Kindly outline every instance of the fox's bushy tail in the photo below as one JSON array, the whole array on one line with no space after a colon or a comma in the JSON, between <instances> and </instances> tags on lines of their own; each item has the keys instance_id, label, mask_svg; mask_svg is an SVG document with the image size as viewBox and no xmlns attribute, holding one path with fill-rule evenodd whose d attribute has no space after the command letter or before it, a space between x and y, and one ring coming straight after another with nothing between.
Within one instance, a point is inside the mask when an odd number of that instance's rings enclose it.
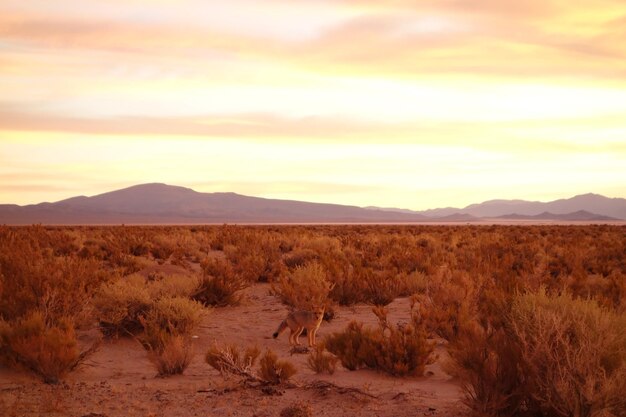
<instances>
[{"instance_id":1,"label":"fox's bushy tail","mask_svg":"<svg viewBox=\"0 0 626 417\"><path fill-rule=\"evenodd\" d=\"M274 334L273 333L273 338L277 338L281 332L285 330L288 326L285 320L283 320L280 324L278 328Z\"/></svg>"}]
</instances>

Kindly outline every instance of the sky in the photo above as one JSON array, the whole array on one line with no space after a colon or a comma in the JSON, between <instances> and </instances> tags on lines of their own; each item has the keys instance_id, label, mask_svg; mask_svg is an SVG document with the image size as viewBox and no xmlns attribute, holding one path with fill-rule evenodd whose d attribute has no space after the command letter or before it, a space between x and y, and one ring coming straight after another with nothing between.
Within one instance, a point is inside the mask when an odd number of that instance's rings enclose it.
<instances>
[{"instance_id":1,"label":"sky","mask_svg":"<svg viewBox=\"0 0 626 417\"><path fill-rule=\"evenodd\" d=\"M622 0L413 0L93 0L87 1L1 0L0 5L0 203L28 204L101 193L142 183L161 182L205 192L230 191L253 196L358 205L420 209L466 205L496 198L548 201L593 191L611 197L626 197L626 2Z\"/></svg>"}]
</instances>

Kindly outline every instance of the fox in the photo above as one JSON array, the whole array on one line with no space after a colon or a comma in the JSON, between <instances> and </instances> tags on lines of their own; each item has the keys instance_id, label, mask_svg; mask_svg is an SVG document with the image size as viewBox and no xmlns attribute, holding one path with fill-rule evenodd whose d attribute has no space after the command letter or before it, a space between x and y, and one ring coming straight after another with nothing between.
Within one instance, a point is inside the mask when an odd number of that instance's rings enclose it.
<instances>
[{"instance_id":1,"label":"fox","mask_svg":"<svg viewBox=\"0 0 626 417\"><path fill-rule=\"evenodd\" d=\"M282 331L289 327L291 332L289 338L289 342L291 346L300 345L299 337L305 328L307 330L308 342L309 347L315 346L315 339L316 333L320 326L324 316L324 306L313 311L300 310L289 313L285 319L281 322L273 336L273 338L277 338Z\"/></svg>"}]
</instances>

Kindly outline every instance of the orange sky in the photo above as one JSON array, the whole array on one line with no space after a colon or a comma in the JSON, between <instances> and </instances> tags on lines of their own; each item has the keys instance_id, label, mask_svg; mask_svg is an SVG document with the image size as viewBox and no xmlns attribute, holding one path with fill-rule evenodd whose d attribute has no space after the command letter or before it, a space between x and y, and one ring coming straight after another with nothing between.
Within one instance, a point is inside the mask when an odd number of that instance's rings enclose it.
<instances>
[{"instance_id":1,"label":"orange sky","mask_svg":"<svg viewBox=\"0 0 626 417\"><path fill-rule=\"evenodd\" d=\"M144 182L160 182L191 187L199 191L231 191L263 197L422 209L443 206L461 206L493 198L554 199L592 191L613 197L626 197L626 3L622 0L533 0L513 2L490 0L375 1L371 0L231 0L225 3L202 0L92 0L88 2L2 0L0 10L0 203L24 204L95 194Z\"/></svg>"}]
</instances>

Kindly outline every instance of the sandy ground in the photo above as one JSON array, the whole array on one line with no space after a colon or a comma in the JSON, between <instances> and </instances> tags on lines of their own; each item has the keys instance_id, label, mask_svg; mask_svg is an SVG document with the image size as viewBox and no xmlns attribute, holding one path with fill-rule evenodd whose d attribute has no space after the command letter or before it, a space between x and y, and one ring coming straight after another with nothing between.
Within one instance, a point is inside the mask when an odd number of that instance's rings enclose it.
<instances>
[{"instance_id":1,"label":"sandy ground","mask_svg":"<svg viewBox=\"0 0 626 417\"><path fill-rule=\"evenodd\" d=\"M239 306L214 309L206 316L194 342L196 355L184 375L165 378L158 377L144 350L136 340L122 338L107 341L78 369L70 374L58 385L46 385L28 374L0 368L0 416L88 416L93 417L108 416L278 416L284 408L300 401L310 404L313 416L463 416L468 412L461 402L462 394L458 383L442 371L440 364L445 356L445 348L437 346L438 360L427 368L424 377L398 378L369 370L348 371L339 365L334 375L317 375L306 366L307 354L290 354L287 331L275 340L271 336L288 311L277 299L269 294L269 284L258 284L246 290L243 302ZM258 345L261 349L272 348L280 358L292 361L299 371L292 379L297 387L279 389L271 394L257 388L243 388L236 378L225 379L204 361L205 351L216 341L220 343L235 343L241 346ZM353 319L374 325L377 321L369 306L360 306L336 309L337 317L330 323L324 322L318 333L318 340L331 332L341 330ZM390 322L409 319L409 299L398 299L390 305ZM82 334L82 341L88 344L96 332ZM318 382L326 381L335 385L327 389ZM306 345L306 337L301 337L301 342Z\"/></svg>"}]
</instances>

